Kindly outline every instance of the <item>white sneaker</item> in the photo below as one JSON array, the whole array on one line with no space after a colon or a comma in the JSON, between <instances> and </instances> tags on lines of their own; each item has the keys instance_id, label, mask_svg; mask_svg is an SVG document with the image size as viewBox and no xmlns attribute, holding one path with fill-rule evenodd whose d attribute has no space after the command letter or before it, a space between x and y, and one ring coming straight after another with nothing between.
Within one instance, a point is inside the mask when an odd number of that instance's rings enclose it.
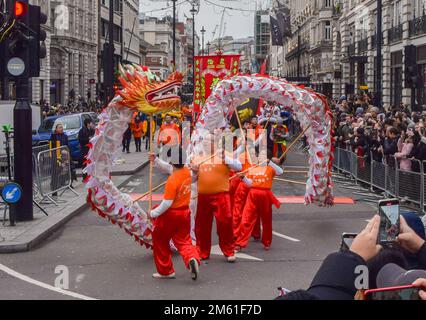
<instances>
[{"instance_id":1,"label":"white sneaker","mask_svg":"<svg viewBox=\"0 0 426 320\"><path fill-rule=\"evenodd\" d=\"M236 262L236 258L234 254L233 256L231 256L227 257L227 261L230 263L232 263Z\"/></svg>"},{"instance_id":2,"label":"white sneaker","mask_svg":"<svg viewBox=\"0 0 426 320\"><path fill-rule=\"evenodd\" d=\"M199 272L199 267L198 262L195 258L191 258L189 262L189 266L191 274L191 278L194 280L197 280Z\"/></svg>"},{"instance_id":3,"label":"white sneaker","mask_svg":"<svg viewBox=\"0 0 426 320\"><path fill-rule=\"evenodd\" d=\"M154 273L152 276L153 278L158 279L174 279L175 277L175 273L173 273L169 275L162 275L158 273Z\"/></svg>"}]
</instances>

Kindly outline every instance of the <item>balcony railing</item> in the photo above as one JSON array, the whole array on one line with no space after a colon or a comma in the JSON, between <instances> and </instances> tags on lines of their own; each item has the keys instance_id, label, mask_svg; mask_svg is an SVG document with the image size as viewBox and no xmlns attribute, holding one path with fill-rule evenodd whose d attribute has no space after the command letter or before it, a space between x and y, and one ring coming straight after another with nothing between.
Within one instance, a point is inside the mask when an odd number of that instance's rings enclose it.
<instances>
[{"instance_id":1,"label":"balcony railing","mask_svg":"<svg viewBox=\"0 0 426 320\"><path fill-rule=\"evenodd\" d=\"M368 51L368 38L365 38L359 41L358 42L358 54L364 53L364 52Z\"/></svg>"},{"instance_id":2,"label":"balcony railing","mask_svg":"<svg viewBox=\"0 0 426 320\"><path fill-rule=\"evenodd\" d=\"M388 33L389 43L394 43L402 40L403 34L403 28L402 24L399 25L394 27L388 30Z\"/></svg>"},{"instance_id":3,"label":"balcony railing","mask_svg":"<svg viewBox=\"0 0 426 320\"><path fill-rule=\"evenodd\" d=\"M419 35L426 34L426 15L423 15L423 16L416 18L410 21L409 26L409 32L410 36L415 36Z\"/></svg>"}]
</instances>

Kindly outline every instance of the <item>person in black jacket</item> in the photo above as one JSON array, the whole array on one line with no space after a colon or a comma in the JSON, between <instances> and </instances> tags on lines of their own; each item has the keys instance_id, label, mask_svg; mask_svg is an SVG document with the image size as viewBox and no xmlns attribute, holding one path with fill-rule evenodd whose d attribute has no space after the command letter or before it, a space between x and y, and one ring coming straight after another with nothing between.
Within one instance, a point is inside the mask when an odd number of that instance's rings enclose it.
<instances>
[{"instance_id":1,"label":"person in black jacket","mask_svg":"<svg viewBox=\"0 0 426 320\"><path fill-rule=\"evenodd\" d=\"M398 131L397 129L393 127L389 127L386 133L386 137L383 142L383 154L386 160L388 165L393 165L394 163L395 162L391 161L391 156L398 152L398 143L397 145L398 139Z\"/></svg>"},{"instance_id":2,"label":"person in black jacket","mask_svg":"<svg viewBox=\"0 0 426 320\"><path fill-rule=\"evenodd\" d=\"M328 256L324 261L314 278L308 290L297 290L277 298L277 300L311 300L315 299L326 300L354 300L358 288L356 288L357 278L361 274L355 271L361 266L368 266L372 261L381 251L382 247L376 243L380 224L380 218L377 214L367 225L365 229L354 239L349 251L334 253ZM398 241L402 248L416 255L418 260L418 268L426 269L426 242L413 231L407 224L402 216L400 220L401 228L400 233L398 237ZM369 283L368 287L374 286L374 283ZM371 282L375 279L369 279Z\"/></svg>"},{"instance_id":3,"label":"person in black jacket","mask_svg":"<svg viewBox=\"0 0 426 320\"><path fill-rule=\"evenodd\" d=\"M86 158L89 151L89 149L88 145L90 141L90 139L94 136L95 132L94 128L93 127L93 121L90 119L85 119L83 128L79 130L78 137L79 142L81 149L81 153L83 161L83 170L86 166L84 162ZM86 175L84 172L83 175L83 181L86 177Z\"/></svg>"},{"instance_id":4,"label":"person in black jacket","mask_svg":"<svg viewBox=\"0 0 426 320\"><path fill-rule=\"evenodd\" d=\"M132 135L130 124L129 124L127 129L124 133L123 135L122 146L122 150L123 154L125 152L130 153L130 143Z\"/></svg>"},{"instance_id":5,"label":"person in black jacket","mask_svg":"<svg viewBox=\"0 0 426 320\"><path fill-rule=\"evenodd\" d=\"M361 266L366 266L368 261L375 257L382 248L377 242L380 222L380 218L377 214L367 225L366 227L354 240L349 251L339 252L331 254L325 259L307 291L299 290L277 298L277 300L301 300L309 299L332 300L353 300L358 289L356 286L356 280L360 275L356 270Z\"/></svg>"}]
</instances>

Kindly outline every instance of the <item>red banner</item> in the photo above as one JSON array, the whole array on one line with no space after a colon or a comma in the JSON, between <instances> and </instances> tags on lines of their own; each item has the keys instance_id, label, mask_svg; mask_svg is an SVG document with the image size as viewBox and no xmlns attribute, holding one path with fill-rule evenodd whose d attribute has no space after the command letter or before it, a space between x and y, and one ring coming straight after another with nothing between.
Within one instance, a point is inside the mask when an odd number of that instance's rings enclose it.
<instances>
[{"instance_id":1,"label":"red banner","mask_svg":"<svg viewBox=\"0 0 426 320\"><path fill-rule=\"evenodd\" d=\"M200 113L205 102L218 82L224 78L225 76L238 74L239 70L239 65L240 55L216 55L212 56L195 56L195 78L194 101L194 112Z\"/></svg>"}]
</instances>

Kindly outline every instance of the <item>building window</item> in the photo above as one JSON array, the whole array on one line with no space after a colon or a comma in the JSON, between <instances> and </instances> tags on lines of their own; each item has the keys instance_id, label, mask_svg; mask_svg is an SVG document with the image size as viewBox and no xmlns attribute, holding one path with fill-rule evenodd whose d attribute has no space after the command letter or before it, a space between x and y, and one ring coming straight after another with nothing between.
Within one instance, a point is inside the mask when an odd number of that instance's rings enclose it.
<instances>
[{"instance_id":1,"label":"building window","mask_svg":"<svg viewBox=\"0 0 426 320\"><path fill-rule=\"evenodd\" d=\"M331 8L333 3L333 0L324 0L324 7L327 8Z\"/></svg>"},{"instance_id":2,"label":"building window","mask_svg":"<svg viewBox=\"0 0 426 320\"><path fill-rule=\"evenodd\" d=\"M413 19L414 18L420 17L426 15L426 0L412 0L413 15Z\"/></svg>"},{"instance_id":3,"label":"building window","mask_svg":"<svg viewBox=\"0 0 426 320\"><path fill-rule=\"evenodd\" d=\"M331 40L332 38L332 34L331 23L330 21L326 21L325 24L325 40Z\"/></svg>"},{"instance_id":4,"label":"building window","mask_svg":"<svg viewBox=\"0 0 426 320\"><path fill-rule=\"evenodd\" d=\"M397 107L401 103L402 99L402 59L402 51L399 51L391 53L391 96L391 102L390 100L391 106Z\"/></svg>"}]
</instances>

